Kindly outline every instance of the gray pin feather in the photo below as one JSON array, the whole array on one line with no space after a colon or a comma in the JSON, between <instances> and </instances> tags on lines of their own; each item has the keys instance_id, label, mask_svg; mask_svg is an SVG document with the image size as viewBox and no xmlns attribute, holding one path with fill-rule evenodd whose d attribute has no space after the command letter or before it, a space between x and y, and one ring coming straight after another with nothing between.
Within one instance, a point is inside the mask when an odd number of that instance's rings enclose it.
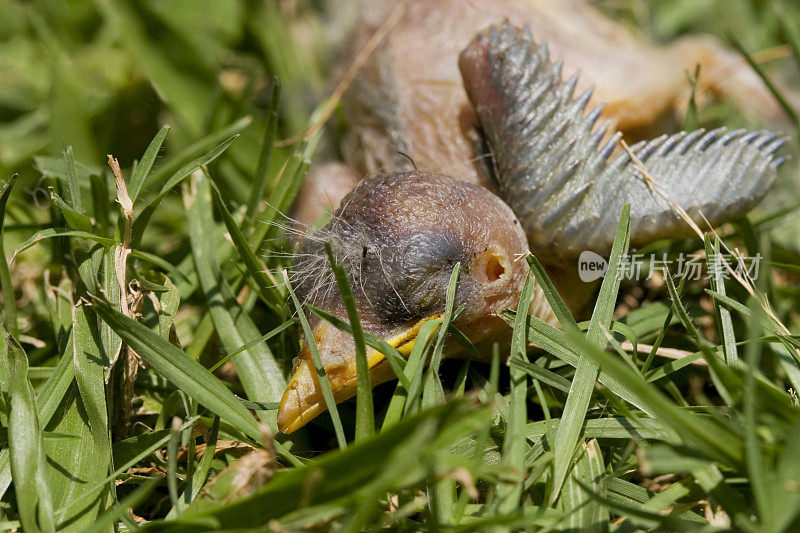
<instances>
[{"instance_id":1,"label":"gray pin feather","mask_svg":"<svg viewBox=\"0 0 800 533\"><path fill-rule=\"evenodd\" d=\"M608 124L594 128L602 108L584 113L592 91L573 97L577 76L562 81L560 64L551 62L546 45L536 44L527 28L523 31L507 23L475 38L460 57L460 67L467 91L476 110L487 141L493 153L499 195L512 207L526 231L531 249L551 261L569 260L588 249L602 254L609 252L623 203L631 202L631 243L634 247L657 239L690 236L690 227L681 219L670 202L678 204L699 222L701 212L713 226L740 217L760 201L776 179L776 170L786 159L772 157L787 139L773 132L717 129L712 131L683 132L636 144L632 150L661 189L650 187L626 151L610 159L621 135L617 133L601 146Z\"/></svg>"}]
</instances>

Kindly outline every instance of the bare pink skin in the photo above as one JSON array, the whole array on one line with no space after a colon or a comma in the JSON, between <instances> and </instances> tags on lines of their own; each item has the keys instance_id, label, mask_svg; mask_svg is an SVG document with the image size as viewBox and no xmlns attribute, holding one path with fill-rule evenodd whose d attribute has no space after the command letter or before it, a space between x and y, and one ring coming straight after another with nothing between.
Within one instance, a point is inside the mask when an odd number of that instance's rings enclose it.
<instances>
[{"instance_id":1,"label":"bare pink skin","mask_svg":"<svg viewBox=\"0 0 800 533\"><path fill-rule=\"evenodd\" d=\"M780 116L780 109L759 78L730 51L709 36L685 38L669 47L657 46L634 34L629 28L606 17L584 0L412 0L401 18L367 62L345 96L345 108L351 128L343 149L346 161L363 176L410 167L404 153L411 157L419 168L445 173L469 182L488 185L480 167L486 160L475 148L475 116L467 98L458 68L458 55L478 32L507 19L516 26L529 26L536 41L548 43L552 56L563 60L565 75L581 74L577 94L592 85L595 90L588 108L606 102L604 116L631 141L650 136L662 121L671 121L676 108L685 108L690 87L686 74L700 64L703 75L702 97L732 95L737 102L756 110L762 116ZM397 5L393 0L364 0L361 6L361 15L351 53L359 51Z\"/></svg>"},{"instance_id":2,"label":"bare pink skin","mask_svg":"<svg viewBox=\"0 0 800 533\"><path fill-rule=\"evenodd\" d=\"M317 222L322 214L327 210L333 211L340 206L342 198L353 189L360 180L359 176L347 165L337 162L328 162L313 166L306 176L296 202L290 214L291 218L305 227L312 226Z\"/></svg>"}]
</instances>

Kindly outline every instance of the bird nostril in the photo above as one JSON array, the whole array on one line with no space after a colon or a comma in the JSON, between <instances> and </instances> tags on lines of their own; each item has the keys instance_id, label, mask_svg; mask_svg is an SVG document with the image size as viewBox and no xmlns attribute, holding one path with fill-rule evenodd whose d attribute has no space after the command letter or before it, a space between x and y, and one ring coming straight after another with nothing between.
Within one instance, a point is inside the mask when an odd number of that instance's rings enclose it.
<instances>
[{"instance_id":1,"label":"bird nostril","mask_svg":"<svg viewBox=\"0 0 800 533\"><path fill-rule=\"evenodd\" d=\"M480 254L477 265L477 272L480 272L479 276L484 278L486 283L493 283L503 278L507 271L508 267L508 262L505 254L503 250L492 247Z\"/></svg>"},{"instance_id":2,"label":"bird nostril","mask_svg":"<svg viewBox=\"0 0 800 533\"><path fill-rule=\"evenodd\" d=\"M502 264L499 257L493 253L492 253L487 260L485 270L486 276L488 281L491 282L497 281L505 272L505 268Z\"/></svg>"}]
</instances>

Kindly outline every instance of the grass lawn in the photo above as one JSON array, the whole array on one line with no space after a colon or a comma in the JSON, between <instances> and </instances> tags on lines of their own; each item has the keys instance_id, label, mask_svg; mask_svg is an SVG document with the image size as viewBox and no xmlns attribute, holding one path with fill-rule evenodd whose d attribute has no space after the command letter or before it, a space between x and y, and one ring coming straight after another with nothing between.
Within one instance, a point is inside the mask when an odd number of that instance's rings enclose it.
<instances>
[{"instance_id":1,"label":"grass lawn","mask_svg":"<svg viewBox=\"0 0 800 533\"><path fill-rule=\"evenodd\" d=\"M276 410L312 309L297 302L282 279L293 249L283 224L312 160L336 158L343 118L337 109L323 129L293 144L281 143L316 122L332 90L336 59L330 40L341 21L317 1L195 0L0 0L0 241L6 260L0 262L0 531L306 531L394 529L406 531L543 530L606 531L725 529L752 531L796 530L800 525L800 272L798 132L791 119L779 125L792 138L776 189L754 214L700 238L652 244L642 254L726 256L735 271L738 261L725 249L760 258L757 278L740 280L710 260L702 280L663 274L631 282L607 274L587 322L576 322L534 257L528 259L564 327L560 330L516 310L505 311L511 343L487 364L440 358L454 306L442 318L425 324L404 368L404 379L367 390L289 436L276 433ZM599 0L598 7L659 42L698 32L735 40L745 56L764 50L783 51L757 67L783 87L800 82L800 6L778 0ZM688 110L687 125L759 127L725 101ZM628 249L627 212L622 212L610 264ZM787 116L798 117L788 96Z\"/></svg>"}]
</instances>

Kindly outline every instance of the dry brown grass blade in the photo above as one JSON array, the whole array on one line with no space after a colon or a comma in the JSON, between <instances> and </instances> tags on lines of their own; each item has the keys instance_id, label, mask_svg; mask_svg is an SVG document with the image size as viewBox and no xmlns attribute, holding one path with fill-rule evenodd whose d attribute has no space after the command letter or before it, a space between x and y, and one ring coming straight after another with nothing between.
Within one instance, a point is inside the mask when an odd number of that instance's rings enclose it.
<instances>
[{"instance_id":1,"label":"dry brown grass blade","mask_svg":"<svg viewBox=\"0 0 800 533\"><path fill-rule=\"evenodd\" d=\"M693 354L691 352L673 348L659 347L655 353L658 356L669 359L678 360L682 359ZM636 348L636 352L640 354L647 355L652 351L653 347L652 345L642 344L637 344ZM633 353L634 347L630 341L623 341L619 344L625 352ZM706 367L707 363L704 358L700 358L690 363L693 365Z\"/></svg>"},{"instance_id":2,"label":"dry brown grass blade","mask_svg":"<svg viewBox=\"0 0 800 533\"><path fill-rule=\"evenodd\" d=\"M120 310L126 316L135 319L139 313L141 305L141 293L134 288L135 295L131 292L127 279L127 260L131 253L132 227L134 219L133 206L118 160L109 154L108 163L113 173L117 190L117 200L123 209L124 223L123 243L116 246L114 252L114 261L116 277L120 291ZM128 346L124 346L117 354L114 360L109 364L113 367L118 359L120 354L124 353L120 390L121 396L117 406L119 418L116 424L117 438L124 437L127 433L127 429L130 418L132 401L134 396L134 385L142 359L135 351Z\"/></svg>"},{"instance_id":3,"label":"dry brown grass blade","mask_svg":"<svg viewBox=\"0 0 800 533\"><path fill-rule=\"evenodd\" d=\"M130 254L130 246L132 233L133 211L132 201L128 193L122 172L117 159L108 154L108 162L114 176L117 189L117 200L122 207L125 219L125 224L123 240L123 244L115 248L115 267L117 280L120 288L120 302L122 313L127 316L131 316L130 310L128 304L128 294L126 276L126 269L127 259Z\"/></svg>"}]
</instances>

